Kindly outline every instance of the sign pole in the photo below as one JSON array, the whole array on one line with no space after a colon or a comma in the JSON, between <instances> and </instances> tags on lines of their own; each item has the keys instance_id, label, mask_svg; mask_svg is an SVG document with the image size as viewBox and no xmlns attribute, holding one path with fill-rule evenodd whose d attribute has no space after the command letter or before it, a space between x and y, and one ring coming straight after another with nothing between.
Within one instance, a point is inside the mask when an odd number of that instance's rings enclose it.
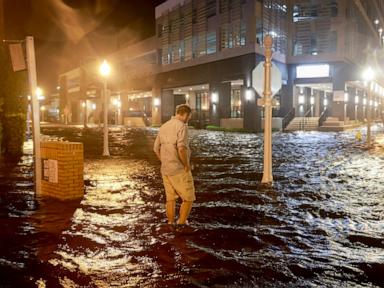
<instances>
[{"instance_id":1,"label":"sign pole","mask_svg":"<svg viewBox=\"0 0 384 288\"><path fill-rule=\"evenodd\" d=\"M33 147L34 149L34 171L35 189L36 195L40 194L41 190L41 181L42 171L41 162L40 139L40 114L39 103L37 97L36 91L37 87L36 64L35 60L34 39L32 36L26 36L26 49L27 59L28 75L30 92L31 96L32 116Z\"/></svg>"},{"instance_id":2,"label":"sign pole","mask_svg":"<svg viewBox=\"0 0 384 288\"><path fill-rule=\"evenodd\" d=\"M266 35L264 39L265 52L264 75L264 93L263 91L264 99L265 114L264 121L264 161L262 183L270 184L273 182L272 167L272 102L271 79L271 73L272 61L271 63L272 55L272 46L273 40L270 35Z\"/></svg>"}]
</instances>

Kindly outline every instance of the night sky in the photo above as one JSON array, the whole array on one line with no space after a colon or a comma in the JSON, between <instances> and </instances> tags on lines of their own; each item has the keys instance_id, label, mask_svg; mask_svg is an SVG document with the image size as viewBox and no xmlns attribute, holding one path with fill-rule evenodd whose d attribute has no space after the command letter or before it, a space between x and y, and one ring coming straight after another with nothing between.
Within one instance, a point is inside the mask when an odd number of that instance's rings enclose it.
<instances>
[{"instance_id":1,"label":"night sky","mask_svg":"<svg viewBox=\"0 0 384 288\"><path fill-rule=\"evenodd\" d=\"M28 0L5 0L5 14L6 38L11 39L21 39L28 35L35 36L36 53L38 74L38 82L45 90L52 91L57 83L57 75L93 58L101 58L118 48L150 36L155 33L155 26L154 17L155 6L165 1L162 0Z\"/></svg>"}]
</instances>

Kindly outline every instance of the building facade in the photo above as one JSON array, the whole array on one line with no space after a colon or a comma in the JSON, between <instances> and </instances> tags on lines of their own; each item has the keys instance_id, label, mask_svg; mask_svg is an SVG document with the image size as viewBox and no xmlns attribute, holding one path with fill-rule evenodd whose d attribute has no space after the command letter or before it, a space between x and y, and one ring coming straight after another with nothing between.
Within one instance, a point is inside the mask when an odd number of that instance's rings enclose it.
<instances>
[{"instance_id":1,"label":"building facade","mask_svg":"<svg viewBox=\"0 0 384 288\"><path fill-rule=\"evenodd\" d=\"M280 127L289 121L288 117L317 117L330 116L338 121L363 120L366 116L366 110L371 104L378 118L381 114L381 101L384 91L379 82L371 83L373 99L371 103L367 103L367 87L362 80L361 72L368 64L378 71L382 50L383 1L313 0L169 0L156 7L156 35L137 44L120 50L108 57L114 72L108 83L111 91L111 104L109 108L114 123L123 124L133 117L143 117L146 124L158 125L169 119L174 113L176 105L187 102L193 109L192 124L198 127L213 125L229 128L242 128L252 131L260 131L262 127L262 107L257 106L258 95L252 87L252 70L263 61L263 40L266 34L273 36L273 61L282 74L282 89L274 96L278 105L274 108L275 126ZM101 82L97 75L96 61L63 74L60 78L62 110L72 117L70 122L92 121L96 123L103 108L100 100ZM91 110L95 110L93 120L88 116Z\"/></svg>"}]
</instances>

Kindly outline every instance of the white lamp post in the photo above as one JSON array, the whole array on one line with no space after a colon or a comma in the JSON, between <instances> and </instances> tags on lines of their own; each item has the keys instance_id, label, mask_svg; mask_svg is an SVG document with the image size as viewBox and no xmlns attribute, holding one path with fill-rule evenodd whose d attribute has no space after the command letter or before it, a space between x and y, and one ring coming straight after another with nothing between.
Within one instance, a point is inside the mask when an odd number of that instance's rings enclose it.
<instances>
[{"instance_id":1,"label":"white lamp post","mask_svg":"<svg viewBox=\"0 0 384 288\"><path fill-rule=\"evenodd\" d=\"M108 94L107 87L107 79L110 74L111 70L110 66L106 60L104 60L102 64L100 66L99 71L101 75L103 78L103 82L104 112L104 131L103 152L103 156L110 156L108 138L108 97L107 92Z\"/></svg>"},{"instance_id":2,"label":"white lamp post","mask_svg":"<svg viewBox=\"0 0 384 288\"><path fill-rule=\"evenodd\" d=\"M369 102L367 113L367 147L370 148L372 143L371 142L371 108L372 110L371 103L372 102L371 95L372 97L371 88L371 82L374 78L374 72L372 68L370 67L369 67L364 71L363 76L364 80L368 82L367 89L368 87L368 104Z\"/></svg>"}]
</instances>

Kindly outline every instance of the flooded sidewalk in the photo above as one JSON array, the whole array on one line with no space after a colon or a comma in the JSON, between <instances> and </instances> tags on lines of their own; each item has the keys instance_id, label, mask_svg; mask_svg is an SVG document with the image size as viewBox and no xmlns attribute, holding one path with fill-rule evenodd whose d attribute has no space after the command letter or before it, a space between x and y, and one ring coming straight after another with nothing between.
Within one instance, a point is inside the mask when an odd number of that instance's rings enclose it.
<instances>
[{"instance_id":1,"label":"flooded sidewalk","mask_svg":"<svg viewBox=\"0 0 384 288\"><path fill-rule=\"evenodd\" d=\"M112 158L101 158L102 138L97 129L83 130L79 128L46 128L42 132L49 137L84 142L86 194L81 201L64 202L33 198L31 155L27 154L13 166L3 161L0 174L1 199L0 208L1 233L0 274L3 287L337 287L382 287L384 283L384 200L383 187L384 149L380 139L381 130L377 130L378 143L372 151L366 151L356 139L353 132L333 133L306 132L290 133L275 133L273 151L275 184L269 188L260 185L262 166L262 135L191 130L191 138L197 199L190 218L191 228L186 230L171 229L165 224L164 197L158 162L151 150L157 129L134 130L116 127L110 132Z\"/></svg>"}]
</instances>

